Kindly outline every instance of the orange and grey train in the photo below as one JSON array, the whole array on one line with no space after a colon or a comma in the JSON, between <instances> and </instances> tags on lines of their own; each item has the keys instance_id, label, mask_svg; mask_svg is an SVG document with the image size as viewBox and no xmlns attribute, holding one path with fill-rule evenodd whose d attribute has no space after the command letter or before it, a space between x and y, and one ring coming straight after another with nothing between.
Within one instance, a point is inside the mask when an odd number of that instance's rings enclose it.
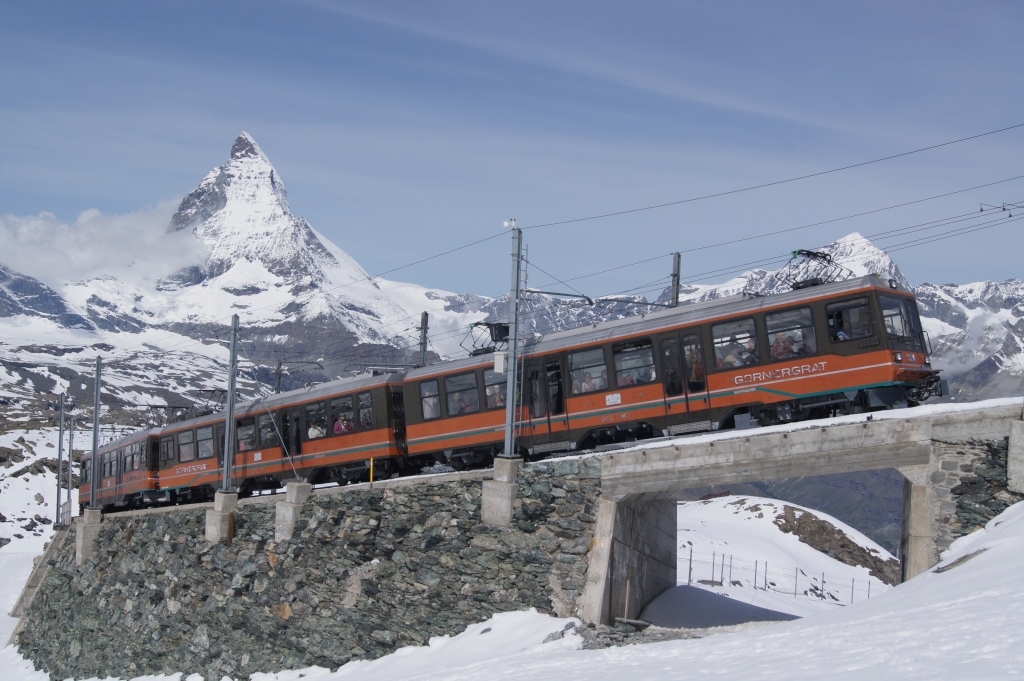
<instances>
[{"instance_id":1,"label":"orange and grey train","mask_svg":"<svg viewBox=\"0 0 1024 681\"><path fill-rule=\"evenodd\" d=\"M912 405L942 393L939 372L931 368L928 343L913 294L874 275L767 296L738 295L529 339L520 358L522 382L515 408L517 454L530 458L621 442L726 428L755 426ZM417 471L426 462L443 461L457 468L486 465L503 450L506 407L506 375L495 371L494 356L485 354L383 376L346 379L240 406L233 479L243 494L297 478L318 482L365 480L371 456L380 476ZM136 434L102 448L100 499L104 506L206 499L219 483L224 416L215 415ZM89 481L85 481L81 499L88 499Z\"/></svg>"}]
</instances>

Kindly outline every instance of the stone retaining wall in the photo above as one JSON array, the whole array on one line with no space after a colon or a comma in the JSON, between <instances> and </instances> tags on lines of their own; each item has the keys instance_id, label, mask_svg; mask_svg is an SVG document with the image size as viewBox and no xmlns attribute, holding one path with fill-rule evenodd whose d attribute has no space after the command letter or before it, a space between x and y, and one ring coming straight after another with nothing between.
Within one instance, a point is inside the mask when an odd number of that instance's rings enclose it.
<instances>
[{"instance_id":1,"label":"stone retaining wall","mask_svg":"<svg viewBox=\"0 0 1024 681\"><path fill-rule=\"evenodd\" d=\"M532 608L561 616L579 615L600 488L600 466L597 460L567 460L526 465L520 470L514 527L503 530L480 525L481 481L334 490L310 497L290 541L274 542L274 504L244 504L236 510L236 533L231 545L204 541L204 510L187 510L130 517L105 517L95 559L76 568L72 541L55 562L25 618L18 643L22 654L55 677L122 676L180 672L247 678L250 673L316 665L334 669L352 659L376 658L402 646L424 644L431 636L456 633L496 612Z\"/></svg>"},{"instance_id":2,"label":"stone retaining wall","mask_svg":"<svg viewBox=\"0 0 1024 681\"><path fill-rule=\"evenodd\" d=\"M1008 438L993 440L974 440L959 442L933 442L934 464L936 468L929 481L935 491L935 500L938 504L936 542L937 552L944 551L957 538L978 529L1009 506L1023 499L1024 495L1010 491L1007 486L1007 466Z\"/></svg>"}]
</instances>

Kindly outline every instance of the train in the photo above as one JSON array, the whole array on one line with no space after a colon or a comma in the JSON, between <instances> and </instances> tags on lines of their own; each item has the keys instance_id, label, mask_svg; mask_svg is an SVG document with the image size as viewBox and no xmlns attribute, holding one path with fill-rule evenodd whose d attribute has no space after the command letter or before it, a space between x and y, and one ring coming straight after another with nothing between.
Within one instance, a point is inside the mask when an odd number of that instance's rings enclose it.
<instances>
[{"instance_id":1,"label":"train","mask_svg":"<svg viewBox=\"0 0 1024 681\"><path fill-rule=\"evenodd\" d=\"M914 294L896 282L871 275L768 295L739 294L527 339L519 356L521 381L515 395L515 454L528 460L613 446L626 442L732 428L745 428L914 405L946 391L939 371L932 368L930 342L922 326ZM288 480L339 484L411 474L440 462L457 470L490 465L504 450L508 383L498 353L481 354L398 371L359 375L237 404L231 485L243 496L281 487ZM105 511L208 500L222 484L226 411L137 432L99 448L95 500ZM91 453L83 457L80 499L87 504L92 496Z\"/></svg>"}]
</instances>

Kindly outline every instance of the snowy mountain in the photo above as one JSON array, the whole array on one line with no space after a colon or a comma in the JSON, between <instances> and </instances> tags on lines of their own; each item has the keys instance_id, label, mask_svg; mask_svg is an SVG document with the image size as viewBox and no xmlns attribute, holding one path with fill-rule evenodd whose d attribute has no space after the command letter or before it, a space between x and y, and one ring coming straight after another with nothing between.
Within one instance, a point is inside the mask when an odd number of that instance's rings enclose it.
<instances>
[{"instance_id":1,"label":"snowy mountain","mask_svg":"<svg viewBox=\"0 0 1024 681\"><path fill-rule=\"evenodd\" d=\"M136 267L85 279L45 283L17 271L17 263L0 263L0 401L21 405L10 417L41 417L39 408L63 390L87 403L96 355L103 356L110 403L195 404L198 392L222 388L230 315L239 314L243 341L243 394L250 395L273 384L275 361L283 357L303 361L281 369L284 389L339 376L368 365L411 363L418 358L415 331L423 311L429 312L431 358L461 356L466 327L477 320L507 321L508 299L454 293L372 277L347 253L291 212L282 178L253 138L244 131L233 143L227 162L210 171L181 202L156 248L179 254L173 261L188 263L168 276L149 278ZM955 286L924 284L918 289L924 321L935 348L934 359L962 398L997 396L1024 392L1024 282L1012 280ZM653 302L641 296L599 301L594 305L528 293L523 304L526 333L541 334L647 313L671 298L667 289ZM752 270L718 285L682 284L680 290L683 305L747 291L769 296L789 289L789 281L814 275L812 264L793 271ZM856 232L820 249L855 276L871 273L909 285L893 259ZM139 414L119 422L153 421L152 414Z\"/></svg>"},{"instance_id":2,"label":"snowy mountain","mask_svg":"<svg viewBox=\"0 0 1024 681\"><path fill-rule=\"evenodd\" d=\"M83 403L97 353L108 366L103 379L112 402L186 404L189 392L222 388L226 342L232 314L239 314L247 374L266 382L276 357L303 359L301 372L291 378L286 364L282 384L285 389L345 374L368 364L403 364L418 357L414 330L426 310L434 337L431 357L456 351L467 324L480 318L484 299L372 277L347 253L314 230L307 221L292 214L281 177L251 136L243 132L234 142L227 162L211 171L182 201L167 229L167 244L194 241L191 251L201 255L195 262L158 281L109 275L50 286L0 264L0 399L38 406L38 394L71 391ZM253 380L243 381L242 392L251 395L259 388Z\"/></svg>"}]
</instances>

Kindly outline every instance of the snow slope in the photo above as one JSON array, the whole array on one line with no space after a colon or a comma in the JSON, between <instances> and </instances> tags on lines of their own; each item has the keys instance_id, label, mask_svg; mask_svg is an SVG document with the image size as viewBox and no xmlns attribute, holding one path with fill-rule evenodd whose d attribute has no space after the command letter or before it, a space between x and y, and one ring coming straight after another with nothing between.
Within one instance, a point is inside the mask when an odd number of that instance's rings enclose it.
<instances>
[{"instance_id":1,"label":"snow slope","mask_svg":"<svg viewBox=\"0 0 1024 681\"><path fill-rule=\"evenodd\" d=\"M782 532L777 524L785 506L793 507L798 514L807 512L830 523L855 543L884 560L893 559L884 549L855 529L824 513L773 499L738 496L726 496L703 501L679 503L678 519L677 580L679 584L689 584L757 606L794 615L807 616L878 596L891 588L865 567L847 565L816 550L791 533Z\"/></svg>"}]
</instances>

